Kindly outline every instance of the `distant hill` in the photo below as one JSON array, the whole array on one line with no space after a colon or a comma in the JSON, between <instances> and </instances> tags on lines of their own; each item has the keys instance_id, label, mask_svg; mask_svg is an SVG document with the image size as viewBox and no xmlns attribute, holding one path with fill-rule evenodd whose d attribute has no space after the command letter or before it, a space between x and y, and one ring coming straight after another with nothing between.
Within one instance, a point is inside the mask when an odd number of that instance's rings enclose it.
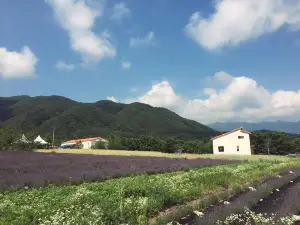
<instances>
[{"instance_id":1,"label":"distant hill","mask_svg":"<svg viewBox=\"0 0 300 225\"><path fill-rule=\"evenodd\" d=\"M235 129L242 126L245 130L252 131L262 130L279 131L287 133L296 134L300 134L300 121L294 122L279 121L275 121L273 122L260 122L256 123L238 122L223 122L225 123L218 122L211 124L207 125L210 127L216 130L221 131L226 131Z\"/></svg>"},{"instance_id":2,"label":"distant hill","mask_svg":"<svg viewBox=\"0 0 300 225\"><path fill-rule=\"evenodd\" d=\"M172 137L180 139L199 139L214 136L217 132L210 128L197 122L183 118L168 109L154 107L141 103L123 104L105 100L100 101L93 103L85 103L77 102L67 98L59 96L41 96L37 97L21 96L16 96L12 97L0 97L0 129L8 129L12 128L20 132L38 134L51 136L52 127L55 126L56 130L55 132L56 138L63 139L92 136L105 136L111 134L116 134L124 136L128 136L151 135L159 137Z\"/></svg>"}]
</instances>

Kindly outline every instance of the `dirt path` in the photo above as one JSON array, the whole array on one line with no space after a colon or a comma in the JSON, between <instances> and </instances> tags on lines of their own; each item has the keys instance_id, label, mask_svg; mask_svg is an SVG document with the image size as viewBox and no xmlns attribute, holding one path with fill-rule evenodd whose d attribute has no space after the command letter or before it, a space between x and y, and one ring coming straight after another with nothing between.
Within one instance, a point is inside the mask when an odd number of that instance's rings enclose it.
<instances>
[{"instance_id":1,"label":"dirt path","mask_svg":"<svg viewBox=\"0 0 300 225\"><path fill-rule=\"evenodd\" d=\"M290 183L278 191L280 192L275 192L252 208L252 211L256 213L265 213L269 214L274 213L279 216L282 216L290 214L298 214L299 212L297 208L300 207L300 177L299 177L292 183Z\"/></svg>"},{"instance_id":2,"label":"dirt path","mask_svg":"<svg viewBox=\"0 0 300 225\"><path fill-rule=\"evenodd\" d=\"M225 218L231 214L244 211L244 206L250 208L259 201L260 197L264 191L268 193L273 189L279 188L286 185L280 192L274 194L275 198L273 200L277 199L277 195L282 197L278 197L278 200L274 201L274 207L268 211L272 213L278 212L279 204L282 204L281 213L288 212L291 210L291 206L288 206L292 200L296 203L300 196L293 196L297 193L299 193L300 173L300 168L292 174L287 174L280 178L270 180L265 184L259 185L257 188L258 191L250 191L230 199L230 204L221 203L217 205L207 208L202 218L200 218L195 215L191 215L181 219L178 223L187 225L204 224L216 224L217 220ZM263 205L264 202L262 202L260 210L264 213L263 209L269 208L265 205ZM288 183L292 180L295 181L292 183ZM266 202L268 204L269 199ZM293 190L293 192L290 191Z\"/></svg>"}]
</instances>

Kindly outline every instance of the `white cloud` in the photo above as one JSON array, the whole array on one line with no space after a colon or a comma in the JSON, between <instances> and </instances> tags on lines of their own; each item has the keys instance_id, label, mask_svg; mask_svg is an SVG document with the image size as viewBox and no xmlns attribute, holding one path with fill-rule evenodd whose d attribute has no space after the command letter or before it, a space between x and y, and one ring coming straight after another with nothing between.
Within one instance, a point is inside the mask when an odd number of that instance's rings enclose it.
<instances>
[{"instance_id":1,"label":"white cloud","mask_svg":"<svg viewBox=\"0 0 300 225\"><path fill-rule=\"evenodd\" d=\"M111 44L110 35L106 32L101 33L103 34L98 35L93 32L92 29L94 27L96 19L102 15L101 6L95 7L87 3L91 1L83 0L45 0L53 9L56 17L61 27L68 31L70 43L71 48L75 51L81 54L84 63L94 62L98 62L105 58L113 58L116 54L116 50L112 43Z\"/></svg>"},{"instance_id":2,"label":"white cloud","mask_svg":"<svg viewBox=\"0 0 300 225\"><path fill-rule=\"evenodd\" d=\"M114 96L108 96L107 99L108 100L115 102L119 102L118 101Z\"/></svg>"},{"instance_id":3,"label":"white cloud","mask_svg":"<svg viewBox=\"0 0 300 225\"><path fill-rule=\"evenodd\" d=\"M289 119L300 120L300 91L286 91L280 90L271 92L251 78L242 76L237 77L227 74L233 79L222 89L218 90L211 88L206 88L202 91L207 95L207 97L192 99L186 99L182 96L176 93L170 83L166 80L156 84L152 85L151 89L141 96L128 98L123 101L127 103L136 102L141 102L155 106L166 107L187 118L192 119L206 124L217 121L238 120L251 121ZM213 76L213 79L219 77L220 71Z\"/></svg>"},{"instance_id":4,"label":"white cloud","mask_svg":"<svg viewBox=\"0 0 300 225\"><path fill-rule=\"evenodd\" d=\"M125 18L130 16L131 12L131 11L126 5L124 2L119 2L121 3L118 3L113 6L113 10L111 18L112 20L120 22L121 21Z\"/></svg>"},{"instance_id":5,"label":"white cloud","mask_svg":"<svg viewBox=\"0 0 300 225\"><path fill-rule=\"evenodd\" d=\"M30 77L34 76L36 67L36 64L38 60L34 53L31 51L29 47L25 46L20 52L10 51L12 52L9 51L5 48L0 48L0 77L7 78L21 78Z\"/></svg>"},{"instance_id":6,"label":"white cloud","mask_svg":"<svg viewBox=\"0 0 300 225\"><path fill-rule=\"evenodd\" d=\"M126 61L125 61L121 63L121 67L124 69L130 69L132 65L130 62Z\"/></svg>"},{"instance_id":7,"label":"white cloud","mask_svg":"<svg viewBox=\"0 0 300 225\"><path fill-rule=\"evenodd\" d=\"M58 70L69 71L71 71L75 69L75 65L73 64L68 64L62 61L58 61L55 66Z\"/></svg>"},{"instance_id":8,"label":"white cloud","mask_svg":"<svg viewBox=\"0 0 300 225\"><path fill-rule=\"evenodd\" d=\"M200 12L196 12L191 16L188 24L186 25L185 30L186 34L203 47L212 50L228 46L234 46L246 41L253 39L268 33L275 32L285 25L292 30L296 30L300 29L300 1L296 0L219 0L214 3L215 12L207 18L203 17Z\"/></svg>"},{"instance_id":9,"label":"white cloud","mask_svg":"<svg viewBox=\"0 0 300 225\"><path fill-rule=\"evenodd\" d=\"M151 89L141 96L132 98L127 98L124 102L126 103L139 102L147 104L158 107L165 107L171 109L175 111L177 110L177 107L180 107L182 103L182 98L175 93L173 88L168 81L163 81L159 83L157 83L152 85Z\"/></svg>"},{"instance_id":10,"label":"white cloud","mask_svg":"<svg viewBox=\"0 0 300 225\"><path fill-rule=\"evenodd\" d=\"M222 83L227 84L228 84L233 80L233 76L223 71L222 71L215 73L214 78L214 80L215 80Z\"/></svg>"},{"instance_id":11,"label":"white cloud","mask_svg":"<svg viewBox=\"0 0 300 225\"><path fill-rule=\"evenodd\" d=\"M187 100L186 104L181 114L185 116L206 123L237 118L242 118L245 120L253 119L253 117L266 117L270 116L268 108L272 107L270 104L272 94L263 87L258 85L256 81L250 78L244 77L234 77L230 83L224 88L208 96L208 98Z\"/></svg>"},{"instance_id":12,"label":"white cloud","mask_svg":"<svg viewBox=\"0 0 300 225\"><path fill-rule=\"evenodd\" d=\"M145 35L147 36L143 37L132 37L130 40L129 45L131 48L138 47L153 45L155 44L155 35L153 31L152 31Z\"/></svg>"},{"instance_id":13,"label":"white cloud","mask_svg":"<svg viewBox=\"0 0 300 225\"><path fill-rule=\"evenodd\" d=\"M209 96L214 95L216 95L216 90L212 88L204 88L203 91L203 93Z\"/></svg>"}]
</instances>

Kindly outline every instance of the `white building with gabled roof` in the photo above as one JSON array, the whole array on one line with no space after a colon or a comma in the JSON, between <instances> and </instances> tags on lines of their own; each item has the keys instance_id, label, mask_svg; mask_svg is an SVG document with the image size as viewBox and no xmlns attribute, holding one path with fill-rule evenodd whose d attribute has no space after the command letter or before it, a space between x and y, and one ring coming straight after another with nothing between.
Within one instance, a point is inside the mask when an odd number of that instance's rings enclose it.
<instances>
[{"instance_id":1,"label":"white building with gabled roof","mask_svg":"<svg viewBox=\"0 0 300 225\"><path fill-rule=\"evenodd\" d=\"M242 127L236 129L226 133L222 134L211 139L213 143L213 154L217 154L222 155L222 154L235 155L251 155L250 132L244 131Z\"/></svg>"},{"instance_id":2,"label":"white building with gabled roof","mask_svg":"<svg viewBox=\"0 0 300 225\"><path fill-rule=\"evenodd\" d=\"M76 144L81 143L83 147L83 149L90 149L94 146L95 146L97 142L102 141L105 146L109 145L108 144L108 141L105 139L101 137L94 137L90 138L87 138L72 140L67 141L62 143L60 147L63 148L67 148L71 146Z\"/></svg>"}]
</instances>

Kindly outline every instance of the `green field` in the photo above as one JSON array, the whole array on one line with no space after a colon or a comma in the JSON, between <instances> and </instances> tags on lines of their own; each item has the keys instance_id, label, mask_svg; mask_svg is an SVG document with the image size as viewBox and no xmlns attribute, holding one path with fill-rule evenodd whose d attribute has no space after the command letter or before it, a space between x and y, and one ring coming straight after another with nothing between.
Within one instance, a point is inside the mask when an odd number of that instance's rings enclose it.
<instances>
[{"instance_id":1,"label":"green field","mask_svg":"<svg viewBox=\"0 0 300 225\"><path fill-rule=\"evenodd\" d=\"M154 217L161 211L169 207L199 198L216 192L225 189L232 190L236 188L259 180L262 175L275 175L280 169L295 166L300 166L298 160L288 159L283 156L282 160L252 160L237 164L207 167L184 171L167 173L155 175L138 175L124 178L108 180L103 182L89 183L82 184L77 186L49 187L13 192L2 192L0 195L0 224L50 224L101 224L105 225L112 224L147 224L150 218ZM98 151L90 150L94 153L100 153L105 154L109 151ZM142 155L147 153L137 152ZM184 157L192 157L190 154ZM88 152L84 150L79 153ZM131 154L132 152L121 152ZM175 155L169 155L168 156L175 157ZM159 154L158 156L167 156ZM259 157L252 157L256 159Z\"/></svg>"}]
</instances>

